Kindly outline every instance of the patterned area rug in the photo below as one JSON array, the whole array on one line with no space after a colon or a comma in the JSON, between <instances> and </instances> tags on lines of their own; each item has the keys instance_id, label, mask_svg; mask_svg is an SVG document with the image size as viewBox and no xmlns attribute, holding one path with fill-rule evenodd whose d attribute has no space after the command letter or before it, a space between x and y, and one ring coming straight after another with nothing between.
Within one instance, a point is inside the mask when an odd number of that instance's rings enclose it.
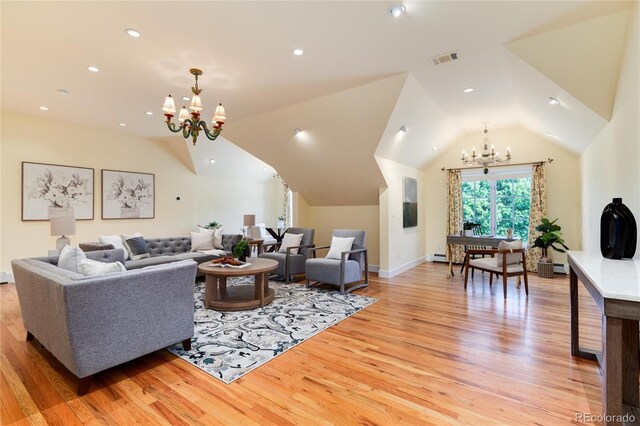
<instances>
[{"instance_id":1,"label":"patterned area rug","mask_svg":"<svg viewBox=\"0 0 640 426\"><path fill-rule=\"evenodd\" d=\"M192 351L185 352L180 344L172 346L168 350L228 384L309 338L376 302L375 298L353 294L340 294L339 292L312 288L308 289L299 284L286 284L270 281L268 285L276 291L272 304L254 310L231 312L221 312L203 308L204 283L197 283L195 291L195 335L192 341ZM252 283L253 277L243 277L229 280L228 286Z\"/></svg>"}]
</instances>

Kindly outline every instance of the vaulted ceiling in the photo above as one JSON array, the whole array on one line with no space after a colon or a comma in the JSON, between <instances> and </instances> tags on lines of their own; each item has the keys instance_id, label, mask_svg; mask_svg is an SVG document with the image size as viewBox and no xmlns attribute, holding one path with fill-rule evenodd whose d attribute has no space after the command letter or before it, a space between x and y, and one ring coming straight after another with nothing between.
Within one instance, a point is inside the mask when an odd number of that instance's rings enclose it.
<instances>
[{"instance_id":1,"label":"vaulted ceiling","mask_svg":"<svg viewBox=\"0 0 640 426\"><path fill-rule=\"evenodd\" d=\"M459 135L480 132L483 120L493 128L521 126L541 135L554 133L554 142L580 154L610 118L631 2L600 1L406 2L406 14L396 19L387 12L391 3L374 1L224 2L1 2L2 109L141 135L167 143L195 173L216 176L225 168L210 169L208 159L227 165L244 150L259 158L242 163L259 179L271 174L271 165L313 205L377 203L377 188L385 184L374 158L374 154L418 168L425 168ZM167 92L177 99L188 95L193 81L187 70L195 66L204 70L200 80L207 119L218 101L224 101L229 116L223 141L211 142L202 137L195 148L167 132L160 107ZM430 57L457 50L459 60L434 66ZM139 39L130 38L123 29L135 28L143 34ZM549 95L562 101L554 108L546 103ZM291 55L293 48L304 48L304 56ZM98 66L100 73L87 72L88 65ZM409 128L402 136L397 133L402 124ZM473 87L476 91L463 93L465 87ZM304 131L294 137L294 127ZM223 173L234 173L232 165Z\"/></svg>"}]
</instances>

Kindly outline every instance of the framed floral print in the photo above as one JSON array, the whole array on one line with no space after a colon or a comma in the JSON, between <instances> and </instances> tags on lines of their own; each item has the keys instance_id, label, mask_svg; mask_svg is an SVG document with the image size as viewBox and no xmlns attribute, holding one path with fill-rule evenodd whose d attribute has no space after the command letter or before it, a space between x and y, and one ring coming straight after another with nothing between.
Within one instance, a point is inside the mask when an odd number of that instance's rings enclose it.
<instances>
[{"instance_id":1,"label":"framed floral print","mask_svg":"<svg viewBox=\"0 0 640 426\"><path fill-rule=\"evenodd\" d=\"M102 219L149 219L155 217L155 174L110 170L102 169Z\"/></svg>"},{"instance_id":2,"label":"framed floral print","mask_svg":"<svg viewBox=\"0 0 640 426\"><path fill-rule=\"evenodd\" d=\"M22 162L22 221L43 221L58 216L73 216L78 220L94 220L94 169L81 167L29 162Z\"/></svg>"}]
</instances>

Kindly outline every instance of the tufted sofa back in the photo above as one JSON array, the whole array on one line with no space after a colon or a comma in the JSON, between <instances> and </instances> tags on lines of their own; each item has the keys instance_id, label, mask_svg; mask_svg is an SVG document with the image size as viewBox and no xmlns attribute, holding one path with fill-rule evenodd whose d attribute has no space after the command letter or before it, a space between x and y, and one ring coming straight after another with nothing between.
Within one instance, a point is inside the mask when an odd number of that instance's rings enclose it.
<instances>
[{"instance_id":1,"label":"tufted sofa back","mask_svg":"<svg viewBox=\"0 0 640 426\"><path fill-rule=\"evenodd\" d=\"M191 237L175 237L153 238L145 239L149 250L150 256L171 255L190 252L191 248Z\"/></svg>"}]
</instances>

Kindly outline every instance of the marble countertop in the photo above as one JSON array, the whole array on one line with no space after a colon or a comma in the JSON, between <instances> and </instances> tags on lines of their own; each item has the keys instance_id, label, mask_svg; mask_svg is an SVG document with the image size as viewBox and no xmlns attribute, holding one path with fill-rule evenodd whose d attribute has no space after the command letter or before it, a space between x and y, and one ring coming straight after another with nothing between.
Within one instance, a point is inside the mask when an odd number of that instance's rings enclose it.
<instances>
[{"instance_id":1,"label":"marble countertop","mask_svg":"<svg viewBox=\"0 0 640 426\"><path fill-rule=\"evenodd\" d=\"M595 253L576 251L569 251L568 255L589 278L594 286L604 298L606 298L640 302L640 259L626 259L618 260L606 259L599 253Z\"/></svg>"}]
</instances>

